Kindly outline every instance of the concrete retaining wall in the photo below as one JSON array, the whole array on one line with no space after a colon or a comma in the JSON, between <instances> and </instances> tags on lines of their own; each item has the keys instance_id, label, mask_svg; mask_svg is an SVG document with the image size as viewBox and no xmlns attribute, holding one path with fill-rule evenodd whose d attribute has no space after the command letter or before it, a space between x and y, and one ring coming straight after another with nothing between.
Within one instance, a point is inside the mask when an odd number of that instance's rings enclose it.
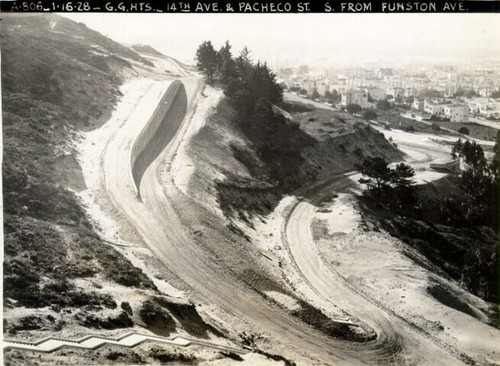
<instances>
[{"instance_id":1,"label":"concrete retaining wall","mask_svg":"<svg viewBox=\"0 0 500 366\"><path fill-rule=\"evenodd\" d=\"M171 83L144 128L133 142L130 155L132 175L138 195L140 191L140 183L143 175L147 168L168 144L175 134L183 119L187 109L187 98L184 86L180 81L177 80Z\"/></svg>"}]
</instances>

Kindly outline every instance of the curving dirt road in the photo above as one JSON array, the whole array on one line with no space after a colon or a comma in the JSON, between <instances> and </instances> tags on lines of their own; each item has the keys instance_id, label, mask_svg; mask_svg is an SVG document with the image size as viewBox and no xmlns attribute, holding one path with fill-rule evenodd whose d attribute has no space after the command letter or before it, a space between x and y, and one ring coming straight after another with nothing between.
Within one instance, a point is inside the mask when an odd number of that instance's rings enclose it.
<instances>
[{"instance_id":1,"label":"curving dirt road","mask_svg":"<svg viewBox=\"0 0 500 366\"><path fill-rule=\"evenodd\" d=\"M142 202L137 196L130 166L130 150L134 140L147 120L146 115L141 122L137 116L117 130L107 145L102 164L106 191L114 206L120 210L160 260L192 290L191 297L205 304L214 304L228 316L236 319L248 329L268 335L284 347L280 352L302 364L356 365L361 364L457 364L458 361L418 334L407 329L402 322L395 319L350 289L340 278L323 266L311 244L309 228L310 210L307 205L298 205L293 212L287 227L287 236L298 267L326 302L338 304L377 330L378 337L374 342L358 343L331 339L308 326L292 318L282 310L272 306L259 295L234 278L226 267L193 240L190 228L185 226L175 209L172 200L176 200L177 207L189 199L175 186L171 172L171 164L189 123L201 85L200 78L182 78L186 98L176 98L176 110L186 111L183 115L164 125L165 130L159 132L164 149L159 153L154 144L151 152L156 158L142 167L143 173L138 187ZM145 94L141 103L151 103L147 99L159 90Z\"/></svg>"},{"instance_id":2,"label":"curving dirt road","mask_svg":"<svg viewBox=\"0 0 500 366\"><path fill-rule=\"evenodd\" d=\"M455 357L443 349L447 346L438 343L436 339L430 339L402 319L384 309L381 305L370 299L354 288L328 264L324 262L316 249L316 244L312 236L311 227L316 211L316 207L308 202L299 202L292 211L286 223L285 232L285 239L297 267L307 281L326 302L330 302L341 308L372 328L377 332L378 336L377 340L366 345L366 352L373 353L373 359L392 361L396 364L413 364L446 365L463 364ZM341 181L347 178L340 178L338 184L345 184ZM329 188L333 188L334 184Z\"/></svg>"},{"instance_id":3,"label":"curving dirt road","mask_svg":"<svg viewBox=\"0 0 500 366\"><path fill-rule=\"evenodd\" d=\"M140 131L134 120L118 129L109 142L103 157L103 169L106 191L114 206L120 210L137 230L148 245L164 264L192 289L192 297L206 304L215 304L231 316L249 325L247 329L265 333L298 350L303 346L315 359L330 363L340 360L329 344L330 340L268 305L261 297L234 279L200 247L196 246L190 236L190 230L183 225L171 204L169 196L180 194L169 174L170 165L194 109L194 103L202 80L195 78L182 79L187 97L185 101L187 105L177 107L186 109L186 113L181 124L166 125L174 129L177 134L172 134L169 143L156 160L145 169L139 189L143 202L137 197L129 164L130 149L135 137ZM144 95L142 103L147 103L148 95Z\"/></svg>"}]
</instances>

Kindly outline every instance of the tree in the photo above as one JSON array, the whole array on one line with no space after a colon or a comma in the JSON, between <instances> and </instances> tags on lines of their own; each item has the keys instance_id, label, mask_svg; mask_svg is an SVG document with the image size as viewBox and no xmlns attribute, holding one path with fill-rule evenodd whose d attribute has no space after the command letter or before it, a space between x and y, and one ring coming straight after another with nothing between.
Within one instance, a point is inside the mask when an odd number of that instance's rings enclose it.
<instances>
[{"instance_id":1,"label":"tree","mask_svg":"<svg viewBox=\"0 0 500 366\"><path fill-rule=\"evenodd\" d=\"M389 110L391 107L390 103L386 100L385 99L383 100L379 100L376 105L377 109L384 110Z\"/></svg>"},{"instance_id":2,"label":"tree","mask_svg":"<svg viewBox=\"0 0 500 366\"><path fill-rule=\"evenodd\" d=\"M392 170L388 167L388 163L382 158L378 157L372 157L370 158L366 158L361 165L357 165L357 167L363 175L368 177L368 179L364 178L360 178L359 182L366 185L371 190L380 190L384 188L389 188L392 177Z\"/></svg>"},{"instance_id":3,"label":"tree","mask_svg":"<svg viewBox=\"0 0 500 366\"><path fill-rule=\"evenodd\" d=\"M484 152L481 146L475 142L464 141L464 144L460 138L453 146L452 151L452 156L455 158L459 157L463 158L465 163L473 170L478 173L483 173L487 165L487 161L485 157Z\"/></svg>"},{"instance_id":4,"label":"tree","mask_svg":"<svg viewBox=\"0 0 500 366\"><path fill-rule=\"evenodd\" d=\"M442 97L442 93L440 91L433 89L424 89L419 93L419 97L423 99L427 98L429 99L438 98Z\"/></svg>"},{"instance_id":5,"label":"tree","mask_svg":"<svg viewBox=\"0 0 500 366\"><path fill-rule=\"evenodd\" d=\"M250 54L251 53L246 46L240 51L240 55L235 59L235 65L237 77L238 77L246 81L249 77L250 72L252 68L252 60Z\"/></svg>"},{"instance_id":6,"label":"tree","mask_svg":"<svg viewBox=\"0 0 500 366\"><path fill-rule=\"evenodd\" d=\"M500 88L495 91L493 93L492 91L491 98L497 99L498 98L500 98Z\"/></svg>"},{"instance_id":7,"label":"tree","mask_svg":"<svg viewBox=\"0 0 500 366\"><path fill-rule=\"evenodd\" d=\"M255 102L261 98L266 98L270 102L275 104L281 102L282 98L282 88L276 81L276 76L265 63L258 62L252 66L248 78L244 81L248 87L251 94L255 96Z\"/></svg>"},{"instance_id":8,"label":"tree","mask_svg":"<svg viewBox=\"0 0 500 366\"><path fill-rule=\"evenodd\" d=\"M412 178L415 176L415 170L410 166L404 163L399 163L393 171L391 179L393 185L396 192L395 196L395 200L401 210L402 209L412 207L414 206L416 201L418 200L415 194L415 190L414 186L415 182Z\"/></svg>"},{"instance_id":9,"label":"tree","mask_svg":"<svg viewBox=\"0 0 500 366\"><path fill-rule=\"evenodd\" d=\"M375 120L377 117L377 115L373 110L369 109L370 110L365 110L363 113L363 119L367 121L371 120Z\"/></svg>"},{"instance_id":10,"label":"tree","mask_svg":"<svg viewBox=\"0 0 500 366\"><path fill-rule=\"evenodd\" d=\"M328 91L325 91L325 97L326 101L332 104L336 103L336 102L340 101L341 97L335 89L331 90L333 91L326 90Z\"/></svg>"},{"instance_id":11,"label":"tree","mask_svg":"<svg viewBox=\"0 0 500 366\"><path fill-rule=\"evenodd\" d=\"M494 146L493 149L494 154L490 168L495 177L496 181L500 181L500 130L498 131L497 132L496 141Z\"/></svg>"},{"instance_id":12,"label":"tree","mask_svg":"<svg viewBox=\"0 0 500 366\"><path fill-rule=\"evenodd\" d=\"M348 104L346 108L348 112L352 114L357 113L359 113L362 109L360 105L358 104Z\"/></svg>"},{"instance_id":13,"label":"tree","mask_svg":"<svg viewBox=\"0 0 500 366\"><path fill-rule=\"evenodd\" d=\"M393 172L391 179L392 182L396 188L408 188L416 182L411 179L415 174L415 170L410 166L404 163L398 164Z\"/></svg>"},{"instance_id":14,"label":"tree","mask_svg":"<svg viewBox=\"0 0 500 366\"><path fill-rule=\"evenodd\" d=\"M311 99L315 100L319 98L320 96L320 95L316 88L314 88L311 96Z\"/></svg>"},{"instance_id":15,"label":"tree","mask_svg":"<svg viewBox=\"0 0 500 366\"><path fill-rule=\"evenodd\" d=\"M235 62L232 57L231 50L231 46L227 40L226 43L221 47L217 53L217 63L218 63L217 67L219 76L222 82L226 83L230 80L236 76L236 69Z\"/></svg>"},{"instance_id":16,"label":"tree","mask_svg":"<svg viewBox=\"0 0 500 366\"><path fill-rule=\"evenodd\" d=\"M458 129L458 132L462 134L469 135L470 133L469 129L465 127L462 127Z\"/></svg>"},{"instance_id":17,"label":"tree","mask_svg":"<svg viewBox=\"0 0 500 366\"><path fill-rule=\"evenodd\" d=\"M218 62L217 53L214 48L210 41L204 41L198 48L196 52L197 67L205 76L209 81L213 81L215 75L217 71L218 66Z\"/></svg>"},{"instance_id":18,"label":"tree","mask_svg":"<svg viewBox=\"0 0 500 366\"><path fill-rule=\"evenodd\" d=\"M361 178L359 182L367 185L369 190L377 194L379 199L383 199L385 203L390 205L395 208L402 209L413 206L416 200L415 189L413 186L415 183L412 179L415 174L414 168L404 163L398 164L395 169L391 169L383 158L377 157L373 158L368 158L364 160L362 165L356 166L366 178Z\"/></svg>"},{"instance_id":19,"label":"tree","mask_svg":"<svg viewBox=\"0 0 500 366\"><path fill-rule=\"evenodd\" d=\"M454 95L454 97L465 97L469 98L478 96L478 94L472 89L465 89L461 87L460 86Z\"/></svg>"},{"instance_id":20,"label":"tree","mask_svg":"<svg viewBox=\"0 0 500 366\"><path fill-rule=\"evenodd\" d=\"M238 113L241 122L248 127L250 127L255 106L261 98L271 104L279 104L282 100L283 86L277 83L275 74L271 70L266 63L258 62L254 64L250 57L250 51L245 47L236 59L232 59L230 43L226 42L217 53L217 73L225 87L224 93Z\"/></svg>"},{"instance_id":21,"label":"tree","mask_svg":"<svg viewBox=\"0 0 500 366\"><path fill-rule=\"evenodd\" d=\"M499 180L497 155L498 146L494 148L495 154L492 164L488 166L482 147L475 142L471 143L468 141L463 142L460 138L454 145L452 149L452 156L457 157L462 157L466 164L466 169L460 174L460 186L461 190L467 199L466 212L465 217L468 221L473 222L491 225L498 228L499 200L498 192Z\"/></svg>"}]
</instances>

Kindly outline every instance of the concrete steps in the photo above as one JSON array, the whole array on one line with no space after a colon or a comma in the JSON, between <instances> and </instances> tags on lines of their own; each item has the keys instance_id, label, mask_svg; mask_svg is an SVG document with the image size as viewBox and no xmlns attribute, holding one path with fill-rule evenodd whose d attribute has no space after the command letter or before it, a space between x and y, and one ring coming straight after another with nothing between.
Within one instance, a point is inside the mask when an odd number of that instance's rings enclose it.
<instances>
[{"instance_id":1,"label":"concrete steps","mask_svg":"<svg viewBox=\"0 0 500 366\"><path fill-rule=\"evenodd\" d=\"M192 345L197 345L235 353L246 353L247 351L233 347L225 346L208 341L186 338L177 336L172 338L153 336L133 332L121 336L117 338L105 337L93 335L86 336L80 339L76 340L54 337L45 338L35 342L28 342L5 339L3 343L4 350L11 349L19 349L42 352L52 352L60 349L64 347L68 347L88 349L96 349L104 345L117 345L130 348L146 341L152 341L185 347Z\"/></svg>"}]
</instances>

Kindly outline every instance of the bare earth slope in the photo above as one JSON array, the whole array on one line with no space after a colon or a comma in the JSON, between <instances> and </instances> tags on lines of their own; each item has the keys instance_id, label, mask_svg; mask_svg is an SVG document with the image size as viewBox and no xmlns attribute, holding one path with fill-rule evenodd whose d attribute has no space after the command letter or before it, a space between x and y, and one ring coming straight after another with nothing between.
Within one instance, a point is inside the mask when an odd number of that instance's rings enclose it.
<instances>
[{"instance_id":1,"label":"bare earth slope","mask_svg":"<svg viewBox=\"0 0 500 366\"><path fill-rule=\"evenodd\" d=\"M92 334L114 337L135 331L166 336L176 334L227 343L215 328L207 324L183 293L164 280L169 272L142 244L133 228L120 226L120 216L106 210L109 206L99 194L100 184L99 176L103 136L113 128L112 123L123 122L123 110L133 111L138 99L153 85L165 86L165 77L176 74L168 62L156 67L143 56L79 24L55 15L4 15L2 22L2 62L4 230L4 338L15 341L36 341L49 336L77 339ZM47 354L11 348L3 352L6 364L35 364L144 363L173 361L194 362L226 358L218 351L199 345L186 350L177 346L158 346L149 343L130 350L115 346L103 347L99 350L60 350ZM151 79L135 79L136 75L144 75Z\"/></svg>"},{"instance_id":2,"label":"bare earth slope","mask_svg":"<svg viewBox=\"0 0 500 366\"><path fill-rule=\"evenodd\" d=\"M374 364L447 365L498 362L498 330L485 324L485 304L448 280L437 276L407 257L401 243L382 232L372 233L373 223L363 221L352 201L352 192L359 189L349 171L364 156L382 155L393 161L404 158L379 132L355 123L345 135L318 141L284 119L274 132L278 147L263 155L234 122L235 112L222 99L222 91L208 86L185 65L143 46L130 50L81 26L55 16L8 19L6 30L4 93L5 187L5 316L8 335L31 341L50 334L78 338L91 332L117 337L123 329L168 337L179 335L197 339L197 346L187 349L148 342L129 350L113 345L97 350L60 350L44 356L21 350L9 350L5 355L10 364L44 363L83 364L88 362L124 364L180 362L230 366L240 359L245 364L353 365ZM465 298L473 315L451 309L425 293L428 284L441 286ZM150 134L142 132L150 117L169 90L176 96L167 100L168 110ZM25 62L26 74L16 65L23 60L20 47L34 36L42 38L54 56L34 44L28 45L36 57ZM223 346L252 351L244 355L228 354ZM141 140L141 158L135 159L132 148ZM58 62L61 70L53 74L50 64ZM300 146L286 146L288 135ZM40 28L37 35L27 24ZM86 109L90 103L97 112Z\"/></svg>"},{"instance_id":3,"label":"bare earth slope","mask_svg":"<svg viewBox=\"0 0 500 366\"><path fill-rule=\"evenodd\" d=\"M86 188L75 154L74 141L79 131L91 129L104 122L120 93L118 87L131 68L127 60L144 61L139 55L85 27L57 16L23 16L5 15L2 22L2 89L4 158L3 165L5 255L4 274L5 331L12 335L25 330L24 337L37 337L40 331L65 331L68 324L83 325L96 309L105 309L113 323L109 328L121 328L130 326L132 322L127 314L123 315L112 295L92 288L81 288L75 283L78 279L98 276L117 285L134 286L147 290L154 289L154 284L140 271L108 245L103 244L77 199L75 192ZM96 321L106 323L108 319L98 317ZM123 317L114 323L117 316Z\"/></svg>"},{"instance_id":4,"label":"bare earth slope","mask_svg":"<svg viewBox=\"0 0 500 366\"><path fill-rule=\"evenodd\" d=\"M248 239L234 248L247 257L246 261L255 261L266 278L281 282L281 288L271 288L254 281L252 287L259 289L277 306L293 311L297 306L297 298L305 299L333 319L347 316L362 325L368 325L377 332L377 341L359 345L348 342L342 345L332 343L335 356L329 356L327 363L335 364L336 357L340 357L342 364L374 363L441 364L461 364L475 361L492 362L497 351L491 340L498 338L498 331L473 318L462 323L456 319L462 317L425 295L425 285L436 280L434 274L412 262L390 264L390 257L404 258L403 246L393 239L387 243L387 235L366 234L366 239L357 240L355 235L344 238L344 231L360 230L361 223L347 224L347 228L334 235L337 222L342 226L342 217L351 211L344 209L330 211L332 192L348 192L360 190L353 182L354 178L332 177L324 183L301 191L314 205L287 197L270 213L265 209L249 209L227 219L219 209L213 208L213 193L217 186L214 182L230 178L251 192L264 191L270 187L257 182L251 173L252 164L244 164L232 154L236 151L251 151L250 144L232 124L230 114L220 105L217 111L185 147L185 152L193 165L191 179L184 179L181 188L184 194L194 198L227 223L228 228ZM341 254L345 265L336 264L334 258L338 256L332 248L345 242L360 246L359 252L350 252L353 258ZM200 226L203 245L219 255L225 264L230 256L221 244L211 246L206 229ZM434 160L434 155L425 156L425 162L418 153L406 156L411 163L421 164L419 179L432 179L437 177L425 171L424 163ZM469 327L489 334L484 341L465 338ZM388 286L414 292L411 301L406 301ZM449 328L442 334L439 330L439 319L447 316ZM357 266L356 257L364 276L358 278L349 276ZM343 154L332 140L329 154ZM246 265L236 263L230 266L236 275ZM369 278L369 267L377 272L378 282ZM413 280L413 270L423 274L423 279ZM178 214L182 217L189 206L182 204ZM384 252L383 245L394 245L392 251ZM168 197L177 197L174 189L168 189ZM401 285L405 282L418 284L417 288ZM426 145L412 147L419 151L426 151ZM446 285L456 290L459 286L445 281ZM375 248L367 247L371 239L376 241ZM338 139L338 144L349 143L349 139ZM312 348L307 343L301 343L304 350ZM435 155L441 157L447 155L439 150ZM481 304L478 309L485 309L487 305ZM375 250L374 255L370 257L369 250ZM478 298L470 303L478 304ZM168 181L168 173L163 178ZM386 276L388 282L382 281Z\"/></svg>"}]
</instances>

